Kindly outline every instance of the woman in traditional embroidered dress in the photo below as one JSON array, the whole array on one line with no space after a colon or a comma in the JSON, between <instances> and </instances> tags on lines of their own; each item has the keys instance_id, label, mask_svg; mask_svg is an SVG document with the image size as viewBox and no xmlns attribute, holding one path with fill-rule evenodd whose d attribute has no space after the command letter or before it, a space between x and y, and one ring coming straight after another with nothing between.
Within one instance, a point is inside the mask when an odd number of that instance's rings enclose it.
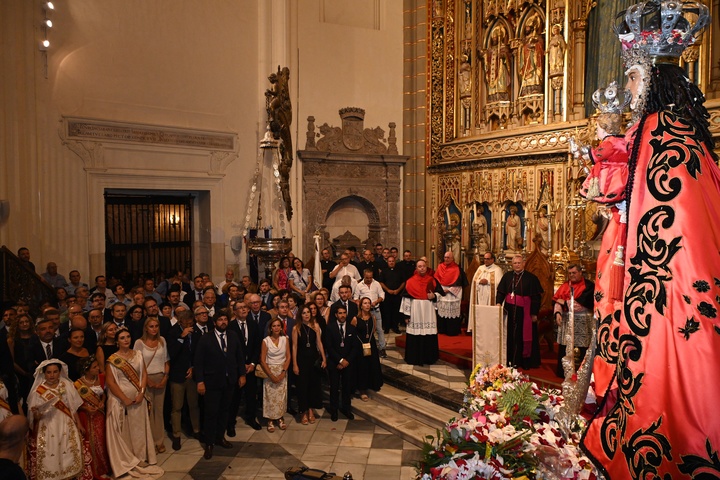
<instances>
[{"instance_id":1,"label":"woman in traditional embroidered dress","mask_svg":"<svg viewBox=\"0 0 720 480\"><path fill-rule=\"evenodd\" d=\"M150 317L145 321L142 338L135 341L134 349L141 352L147 372L147 396L151 406L150 419L155 447L157 453L163 453L167 450L164 445L164 419L163 412L165 393L169 372L169 361L165 339L159 335L160 328L158 318Z\"/></svg>"},{"instance_id":2,"label":"woman in traditional embroidered dress","mask_svg":"<svg viewBox=\"0 0 720 480\"><path fill-rule=\"evenodd\" d=\"M321 331L319 326L312 317L310 310L306 305L299 309L292 332L292 346L293 370L296 376L295 382L300 413L302 413L301 421L303 425L316 422L313 408L321 404L321 382L322 372L315 367L316 362L320 360L320 369L325 370L326 362L321 336Z\"/></svg>"},{"instance_id":3,"label":"woman in traditional embroidered dress","mask_svg":"<svg viewBox=\"0 0 720 480\"><path fill-rule=\"evenodd\" d=\"M12 415L11 407L8 401L9 392L1 378L0 381L0 423L7 417Z\"/></svg>"},{"instance_id":4,"label":"woman in traditional embroidered dress","mask_svg":"<svg viewBox=\"0 0 720 480\"><path fill-rule=\"evenodd\" d=\"M437 331L437 322L434 302L436 301L438 295L445 295L438 282L433 277L427 265L427 260L423 258L417 261L415 273L407 280L401 306L401 311L407 318L405 358L406 363L413 365L435 364L439 357L439 351Z\"/></svg>"},{"instance_id":5,"label":"woman in traditional embroidered dress","mask_svg":"<svg viewBox=\"0 0 720 480\"><path fill-rule=\"evenodd\" d=\"M79 420L85 431L85 441L91 454L91 466L94 479L104 479L109 478L110 470L106 441L106 428L105 405L106 397L104 389L104 375L100 376L100 370L95 356L89 356L79 360L78 369L81 375L74 385L83 401L78 411Z\"/></svg>"},{"instance_id":6,"label":"woman in traditional embroidered dress","mask_svg":"<svg viewBox=\"0 0 720 480\"><path fill-rule=\"evenodd\" d=\"M703 94L679 65L683 50L696 41L694 36L711 22L707 7L699 2L662 2L652 0L633 6L618 16L622 23L615 27L623 44L628 87L632 94L633 125L626 133L629 149L629 173L626 194L628 223L623 302L618 330L616 383L610 387L600 411L592 418L581 444L606 478L720 478L717 455L720 450L720 416L717 411L717 399L720 395L720 325L717 320L720 303L720 175Z\"/></svg>"},{"instance_id":7,"label":"woman in traditional embroidered dress","mask_svg":"<svg viewBox=\"0 0 720 480\"><path fill-rule=\"evenodd\" d=\"M372 301L368 296L361 299L358 315L352 319L351 323L356 329L358 340L361 344L370 344L370 355L366 355L363 349L363 355L359 357L355 368L356 380L355 384L361 395L361 400L368 401L368 390L379 391L383 384L378 348L375 339L375 333L377 329L375 318L372 313L373 306Z\"/></svg>"},{"instance_id":8,"label":"woman in traditional embroidered dress","mask_svg":"<svg viewBox=\"0 0 720 480\"><path fill-rule=\"evenodd\" d=\"M117 332L118 351L110 356L105 366L106 382L109 390L106 411L107 446L111 467L116 478L129 473L133 476L161 473L162 469L147 466L157 464L145 393L147 386L147 376L142 354L130 348L131 336L126 327L120 327Z\"/></svg>"},{"instance_id":9,"label":"woman in traditional embroidered dress","mask_svg":"<svg viewBox=\"0 0 720 480\"><path fill-rule=\"evenodd\" d=\"M96 353L95 355L103 372L105 370L104 366L107 360L113 353L117 352L118 348L116 338L118 327L113 321L102 324L101 331L98 339Z\"/></svg>"},{"instance_id":10,"label":"woman in traditional embroidered dress","mask_svg":"<svg viewBox=\"0 0 720 480\"><path fill-rule=\"evenodd\" d=\"M260 366L267 375L263 382L263 415L267 420L267 428L270 433L275 431L274 421L277 421L279 428L284 431L287 427L282 416L287 409L287 371L290 365L291 357L291 351L287 336L283 332L283 321L276 319L270 323L268 335L264 339L261 345Z\"/></svg>"},{"instance_id":11,"label":"woman in traditional embroidered dress","mask_svg":"<svg viewBox=\"0 0 720 480\"><path fill-rule=\"evenodd\" d=\"M80 476L84 468L82 434L83 429L76 411L83 403L72 383L67 376L67 367L61 360L51 359L42 362L35 371L35 380L28 398L28 419L32 429L29 444L29 461L28 466L31 479L70 479Z\"/></svg>"}]
</instances>

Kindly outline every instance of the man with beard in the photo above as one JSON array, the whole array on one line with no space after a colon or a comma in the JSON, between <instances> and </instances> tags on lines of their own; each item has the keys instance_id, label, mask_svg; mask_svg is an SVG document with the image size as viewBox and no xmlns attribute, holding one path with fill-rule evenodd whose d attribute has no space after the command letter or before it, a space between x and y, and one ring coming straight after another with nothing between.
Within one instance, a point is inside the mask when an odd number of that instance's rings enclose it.
<instances>
[{"instance_id":1,"label":"man with beard","mask_svg":"<svg viewBox=\"0 0 720 480\"><path fill-rule=\"evenodd\" d=\"M225 439L224 435L229 409L229 404L232 392L236 385L242 388L246 381L244 362L244 353L242 345L236 334L227 330L229 319L229 313L225 310L220 310L216 316L214 330L199 339L195 357L194 371L197 384L198 394L204 396L204 417L203 432L206 443L204 458L210 460L213 455L213 450L215 443L226 449L232 448L232 444Z\"/></svg>"},{"instance_id":2,"label":"man with beard","mask_svg":"<svg viewBox=\"0 0 720 480\"><path fill-rule=\"evenodd\" d=\"M498 304L504 304L504 312L507 316L507 364L526 369L540 367L540 358L537 317L540 307L543 290L537 277L531 273L525 270L525 261L521 255L515 255L512 260L512 271L505 274L498 285L496 300Z\"/></svg>"}]
</instances>

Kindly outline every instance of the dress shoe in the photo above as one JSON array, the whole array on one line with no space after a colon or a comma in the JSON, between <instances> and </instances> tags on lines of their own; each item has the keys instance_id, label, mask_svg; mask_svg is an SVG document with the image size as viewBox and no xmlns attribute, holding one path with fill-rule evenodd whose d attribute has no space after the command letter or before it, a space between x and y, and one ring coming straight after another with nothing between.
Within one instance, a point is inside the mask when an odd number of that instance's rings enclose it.
<instances>
[{"instance_id":1,"label":"dress shoe","mask_svg":"<svg viewBox=\"0 0 720 480\"><path fill-rule=\"evenodd\" d=\"M213 445L207 445L205 448L204 454L203 457L208 460L212 458L213 454Z\"/></svg>"},{"instance_id":2,"label":"dress shoe","mask_svg":"<svg viewBox=\"0 0 720 480\"><path fill-rule=\"evenodd\" d=\"M384 329L383 330L384 334L387 334L385 335L389 334L389 331L391 331L387 328L386 328Z\"/></svg>"},{"instance_id":3,"label":"dress shoe","mask_svg":"<svg viewBox=\"0 0 720 480\"><path fill-rule=\"evenodd\" d=\"M192 433L192 438L197 440L201 442L202 442L202 434L199 432L196 432Z\"/></svg>"},{"instance_id":4,"label":"dress shoe","mask_svg":"<svg viewBox=\"0 0 720 480\"><path fill-rule=\"evenodd\" d=\"M245 423L253 429L256 430L261 430L262 427L261 426L255 419L250 419L245 421Z\"/></svg>"},{"instance_id":5,"label":"dress shoe","mask_svg":"<svg viewBox=\"0 0 720 480\"><path fill-rule=\"evenodd\" d=\"M227 440L223 438L223 439L217 442L220 446L226 449L230 449L233 448L233 444Z\"/></svg>"},{"instance_id":6,"label":"dress shoe","mask_svg":"<svg viewBox=\"0 0 720 480\"><path fill-rule=\"evenodd\" d=\"M349 410L341 410L341 413L349 420L353 420L355 417L353 413Z\"/></svg>"},{"instance_id":7,"label":"dress shoe","mask_svg":"<svg viewBox=\"0 0 720 480\"><path fill-rule=\"evenodd\" d=\"M234 426L232 426L227 428L227 436L232 438L236 436L236 430Z\"/></svg>"},{"instance_id":8,"label":"dress shoe","mask_svg":"<svg viewBox=\"0 0 720 480\"><path fill-rule=\"evenodd\" d=\"M179 436L173 436L172 439L172 449L176 451L181 449L181 440Z\"/></svg>"},{"instance_id":9,"label":"dress shoe","mask_svg":"<svg viewBox=\"0 0 720 480\"><path fill-rule=\"evenodd\" d=\"M333 411L332 413L331 411L331 420L332 422L336 422L338 419L338 413L337 411Z\"/></svg>"},{"instance_id":10,"label":"dress shoe","mask_svg":"<svg viewBox=\"0 0 720 480\"><path fill-rule=\"evenodd\" d=\"M380 350L380 357L382 358L386 358L388 357L385 349L381 349L383 350Z\"/></svg>"},{"instance_id":11,"label":"dress shoe","mask_svg":"<svg viewBox=\"0 0 720 480\"><path fill-rule=\"evenodd\" d=\"M401 332L399 328L398 327L394 327L393 329L392 327L392 331L396 334L400 334Z\"/></svg>"}]
</instances>

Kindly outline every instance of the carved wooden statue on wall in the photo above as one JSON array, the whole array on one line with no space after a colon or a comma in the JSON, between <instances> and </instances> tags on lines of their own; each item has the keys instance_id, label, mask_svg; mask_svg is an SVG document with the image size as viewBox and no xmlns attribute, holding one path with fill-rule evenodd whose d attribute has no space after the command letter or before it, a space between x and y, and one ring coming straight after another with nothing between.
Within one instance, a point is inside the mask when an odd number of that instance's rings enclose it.
<instances>
[{"instance_id":1,"label":"carved wooden statue on wall","mask_svg":"<svg viewBox=\"0 0 720 480\"><path fill-rule=\"evenodd\" d=\"M518 253L522 252L524 241L523 243L522 230L522 219L517 205L510 204L508 208L505 224L505 232L506 240L505 245L507 253Z\"/></svg>"},{"instance_id":2,"label":"carved wooden statue on wall","mask_svg":"<svg viewBox=\"0 0 720 480\"><path fill-rule=\"evenodd\" d=\"M520 83L520 91L519 96L523 96L543 93L544 65L544 40L542 36L542 25L540 17L538 13L533 13L528 19L524 27L525 36L519 54L518 70Z\"/></svg>"},{"instance_id":3,"label":"carved wooden statue on wall","mask_svg":"<svg viewBox=\"0 0 720 480\"><path fill-rule=\"evenodd\" d=\"M508 43L507 33L503 25L499 24L490 32L489 44L487 49L482 51L481 54L484 61L485 77L487 85L487 102L506 101L510 101L511 81L510 69L511 57L510 49Z\"/></svg>"},{"instance_id":4,"label":"carved wooden statue on wall","mask_svg":"<svg viewBox=\"0 0 720 480\"><path fill-rule=\"evenodd\" d=\"M270 88L265 91L268 119L274 138L282 140L280 146L281 162L278 169L280 173L280 186L288 220L292 218L293 211L289 188L289 176L293 161L293 152L291 127L292 121L292 108L289 90L289 68L278 66L278 73L272 73L268 78L271 84Z\"/></svg>"}]
</instances>

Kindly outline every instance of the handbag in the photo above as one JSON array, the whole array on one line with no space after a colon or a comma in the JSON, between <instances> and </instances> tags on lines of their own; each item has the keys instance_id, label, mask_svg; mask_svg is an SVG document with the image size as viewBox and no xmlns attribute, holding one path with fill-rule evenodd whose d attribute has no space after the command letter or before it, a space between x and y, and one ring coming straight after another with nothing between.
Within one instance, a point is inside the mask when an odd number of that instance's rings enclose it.
<instances>
[{"instance_id":1,"label":"handbag","mask_svg":"<svg viewBox=\"0 0 720 480\"><path fill-rule=\"evenodd\" d=\"M267 374L260 364L257 364L254 371L255 373L256 378L259 378L264 379L269 378Z\"/></svg>"},{"instance_id":2,"label":"handbag","mask_svg":"<svg viewBox=\"0 0 720 480\"><path fill-rule=\"evenodd\" d=\"M369 342L367 343L362 343L363 352L363 356L371 356L372 352L371 347L371 343Z\"/></svg>"}]
</instances>

